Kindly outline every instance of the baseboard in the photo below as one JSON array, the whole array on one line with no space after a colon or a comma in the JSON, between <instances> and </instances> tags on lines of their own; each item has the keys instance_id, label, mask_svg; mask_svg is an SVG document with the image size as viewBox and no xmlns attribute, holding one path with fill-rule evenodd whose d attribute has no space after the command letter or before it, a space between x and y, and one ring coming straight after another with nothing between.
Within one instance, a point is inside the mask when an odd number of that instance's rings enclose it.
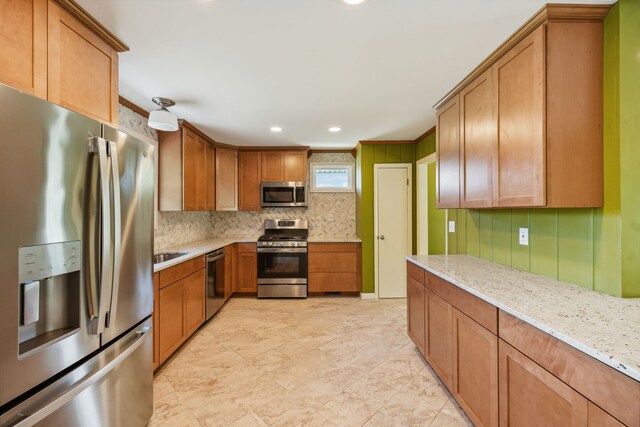
<instances>
[{"instance_id":1,"label":"baseboard","mask_svg":"<svg viewBox=\"0 0 640 427\"><path fill-rule=\"evenodd\" d=\"M372 300L377 299L377 297L375 293L365 293L361 292L360 295L362 300Z\"/></svg>"}]
</instances>

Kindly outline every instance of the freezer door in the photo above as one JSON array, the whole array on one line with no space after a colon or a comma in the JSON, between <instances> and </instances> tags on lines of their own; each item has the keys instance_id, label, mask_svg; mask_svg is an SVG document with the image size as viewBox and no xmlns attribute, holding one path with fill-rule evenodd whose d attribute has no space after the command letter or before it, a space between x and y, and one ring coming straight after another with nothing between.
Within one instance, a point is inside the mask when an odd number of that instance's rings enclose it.
<instances>
[{"instance_id":1,"label":"freezer door","mask_svg":"<svg viewBox=\"0 0 640 427\"><path fill-rule=\"evenodd\" d=\"M146 425L152 414L153 409L152 394L152 347L151 318L147 320L93 357L7 413L0 415L0 426L54 426L77 427L85 426L106 427L138 427Z\"/></svg>"},{"instance_id":2,"label":"freezer door","mask_svg":"<svg viewBox=\"0 0 640 427\"><path fill-rule=\"evenodd\" d=\"M113 241L115 269L114 273L110 308L102 338L103 345L113 340L153 312L153 216L154 212L153 199L155 168L154 160L155 146L109 127L103 126L103 138L111 143L111 159L117 158L117 167L113 169L114 176L119 176L119 188L112 195L114 208L120 212L120 218L114 218L114 228L120 229L119 239Z\"/></svg>"},{"instance_id":3,"label":"freezer door","mask_svg":"<svg viewBox=\"0 0 640 427\"><path fill-rule=\"evenodd\" d=\"M99 336L90 334L89 307L93 305L87 291L81 266L82 248L82 208L88 149L88 137L100 135L100 123L0 84L0 212L0 407L16 398L99 348Z\"/></svg>"}]
</instances>

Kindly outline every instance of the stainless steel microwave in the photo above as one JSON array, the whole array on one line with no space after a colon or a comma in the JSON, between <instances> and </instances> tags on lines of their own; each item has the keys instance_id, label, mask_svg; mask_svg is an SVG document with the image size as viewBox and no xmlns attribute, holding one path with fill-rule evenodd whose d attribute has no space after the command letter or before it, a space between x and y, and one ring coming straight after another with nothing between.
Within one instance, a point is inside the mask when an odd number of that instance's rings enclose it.
<instances>
[{"instance_id":1,"label":"stainless steel microwave","mask_svg":"<svg viewBox=\"0 0 640 427\"><path fill-rule=\"evenodd\" d=\"M262 182L260 195L262 207L306 207L308 196L306 182Z\"/></svg>"}]
</instances>

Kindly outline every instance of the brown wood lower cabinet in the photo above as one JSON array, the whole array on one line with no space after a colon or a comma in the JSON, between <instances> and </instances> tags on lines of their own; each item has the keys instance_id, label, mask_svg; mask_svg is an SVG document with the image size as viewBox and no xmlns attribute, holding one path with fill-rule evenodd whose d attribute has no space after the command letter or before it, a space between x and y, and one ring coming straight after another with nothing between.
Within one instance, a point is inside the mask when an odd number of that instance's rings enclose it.
<instances>
[{"instance_id":1,"label":"brown wood lower cabinet","mask_svg":"<svg viewBox=\"0 0 640 427\"><path fill-rule=\"evenodd\" d=\"M360 292L362 287L361 282L361 243L309 243L308 248L308 292Z\"/></svg>"},{"instance_id":2,"label":"brown wood lower cabinet","mask_svg":"<svg viewBox=\"0 0 640 427\"><path fill-rule=\"evenodd\" d=\"M237 264L237 284L236 288L237 292L246 293L257 293L257 260L256 243L242 243L237 245L237 256L236 260Z\"/></svg>"},{"instance_id":3,"label":"brown wood lower cabinet","mask_svg":"<svg viewBox=\"0 0 640 427\"><path fill-rule=\"evenodd\" d=\"M408 334L476 426L525 426L640 427L640 383L515 317L425 270L422 283L420 267L410 262L407 267ZM418 324L422 317L424 322L423 335Z\"/></svg>"},{"instance_id":4,"label":"brown wood lower cabinet","mask_svg":"<svg viewBox=\"0 0 640 427\"><path fill-rule=\"evenodd\" d=\"M422 354L425 355L425 290L423 285L412 278L408 276L407 281L407 316L408 326L407 331L409 336L414 342Z\"/></svg>"},{"instance_id":5,"label":"brown wood lower cabinet","mask_svg":"<svg viewBox=\"0 0 640 427\"><path fill-rule=\"evenodd\" d=\"M425 332L426 336L425 351L425 355L432 367L440 377L444 384L451 390L452 368L452 306L444 300L432 292L425 289Z\"/></svg>"},{"instance_id":6,"label":"brown wood lower cabinet","mask_svg":"<svg viewBox=\"0 0 640 427\"><path fill-rule=\"evenodd\" d=\"M158 287L158 291L154 293L154 369L164 362L193 333L202 325L205 319L205 285L206 275L204 267L204 257L198 257L154 274L154 288Z\"/></svg>"},{"instance_id":7,"label":"brown wood lower cabinet","mask_svg":"<svg viewBox=\"0 0 640 427\"><path fill-rule=\"evenodd\" d=\"M453 393L462 407L476 425L489 426L498 426L498 338L492 333L456 309L453 309L453 321L452 326L453 340L453 366L452 377Z\"/></svg>"},{"instance_id":8,"label":"brown wood lower cabinet","mask_svg":"<svg viewBox=\"0 0 640 427\"><path fill-rule=\"evenodd\" d=\"M183 282L179 281L164 288L159 291L159 341L160 363L167 359L182 343L186 337L184 320L184 305Z\"/></svg>"},{"instance_id":9,"label":"brown wood lower cabinet","mask_svg":"<svg viewBox=\"0 0 640 427\"><path fill-rule=\"evenodd\" d=\"M205 270L202 269L184 279L183 289L184 295L184 314L185 330L188 337L203 324L205 319L205 282L206 278Z\"/></svg>"},{"instance_id":10,"label":"brown wood lower cabinet","mask_svg":"<svg viewBox=\"0 0 640 427\"><path fill-rule=\"evenodd\" d=\"M500 426L528 427L549 426L567 426L575 427L587 425L587 399L505 342L500 339L500 382L499 386L500 398Z\"/></svg>"}]
</instances>

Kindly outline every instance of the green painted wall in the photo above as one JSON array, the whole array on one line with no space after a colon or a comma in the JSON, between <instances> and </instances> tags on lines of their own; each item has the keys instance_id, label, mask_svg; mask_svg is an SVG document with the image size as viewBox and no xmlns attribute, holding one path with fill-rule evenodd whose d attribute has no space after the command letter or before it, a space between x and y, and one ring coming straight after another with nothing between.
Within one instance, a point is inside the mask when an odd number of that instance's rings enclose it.
<instances>
[{"instance_id":1,"label":"green painted wall","mask_svg":"<svg viewBox=\"0 0 640 427\"><path fill-rule=\"evenodd\" d=\"M415 161L414 154L415 144L365 144L358 147L356 158L356 232L358 237L362 239L362 293L374 293L374 172L374 164L399 163L413 163L413 178L415 182ZM415 253L415 232L412 246ZM413 228L415 231L415 210L413 218ZM413 195L413 205L415 209L415 189Z\"/></svg>"},{"instance_id":2,"label":"green painted wall","mask_svg":"<svg viewBox=\"0 0 640 427\"><path fill-rule=\"evenodd\" d=\"M640 297L640 192L637 187L640 182L640 122L638 118L640 98L640 0L621 0L612 9L605 21L604 60L604 141L605 201L603 209L524 209L502 210L449 210L449 220L457 220L457 233L449 233L449 253L468 254L520 269L555 278L616 296ZM520 226L529 228L529 246L519 246L518 235Z\"/></svg>"},{"instance_id":3,"label":"green painted wall","mask_svg":"<svg viewBox=\"0 0 640 427\"><path fill-rule=\"evenodd\" d=\"M436 188L435 184L436 172L436 163L434 162L427 165L428 183L428 253L434 255L446 253L446 236L445 232L446 216L446 210L436 208ZM417 228L416 231L416 238L417 240ZM417 212L416 214L416 222L417 220Z\"/></svg>"},{"instance_id":4,"label":"green painted wall","mask_svg":"<svg viewBox=\"0 0 640 427\"><path fill-rule=\"evenodd\" d=\"M640 191L638 187L640 183L640 56L640 0L620 0L619 5L619 56L620 72L619 76L620 140L620 188L622 231L622 243L621 247L622 259L622 295L640 297Z\"/></svg>"}]
</instances>

